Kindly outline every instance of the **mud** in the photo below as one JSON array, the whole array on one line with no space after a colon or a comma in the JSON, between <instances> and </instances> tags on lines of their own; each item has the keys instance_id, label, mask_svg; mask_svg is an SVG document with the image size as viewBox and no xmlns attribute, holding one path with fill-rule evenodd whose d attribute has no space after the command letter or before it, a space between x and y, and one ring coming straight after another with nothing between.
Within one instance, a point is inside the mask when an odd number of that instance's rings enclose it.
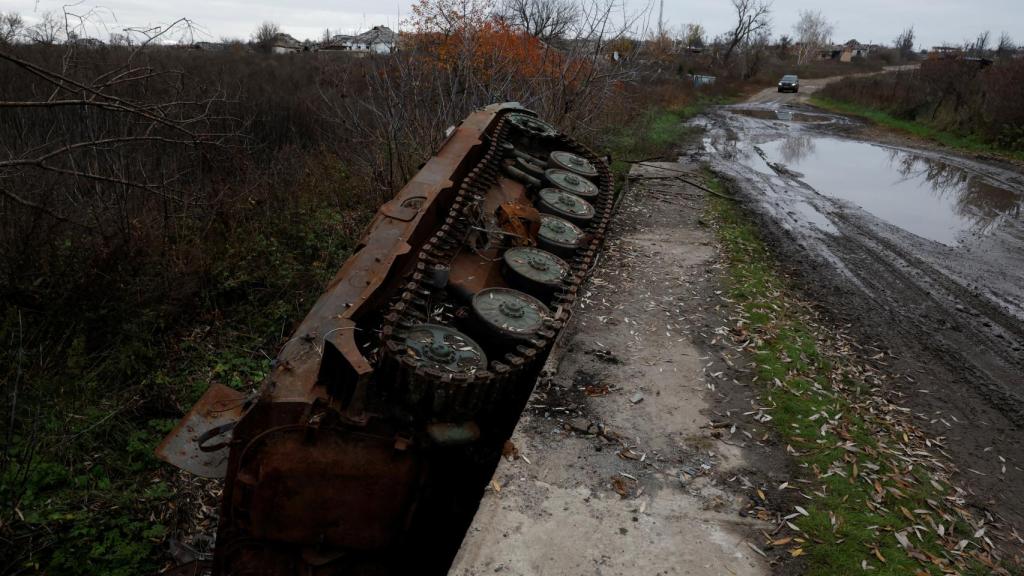
<instances>
[{"instance_id":1,"label":"mud","mask_svg":"<svg viewBox=\"0 0 1024 576\"><path fill-rule=\"evenodd\" d=\"M801 285L840 324L845 324L865 342L890 351L896 358L887 368L892 389L905 395L906 404L929 431L945 437L946 449L959 465L961 483L972 492L974 503L1024 526L1024 221L1021 215L1024 177L1012 167L933 150L881 144L859 138L863 132L858 123L834 114L829 122L781 121L786 114L822 114L806 106L765 100L753 107L770 111L754 114L723 107L699 122L707 129L702 150L693 154L730 179L771 243Z\"/></svg>"}]
</instances>

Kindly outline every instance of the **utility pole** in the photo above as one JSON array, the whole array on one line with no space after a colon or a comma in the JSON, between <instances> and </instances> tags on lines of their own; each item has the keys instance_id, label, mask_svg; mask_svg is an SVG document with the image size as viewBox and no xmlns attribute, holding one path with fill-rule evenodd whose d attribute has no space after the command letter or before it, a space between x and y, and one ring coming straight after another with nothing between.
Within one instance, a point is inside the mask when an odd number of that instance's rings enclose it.
<instances>
[{"instance_id":1,"label":"utility pole","mask_svg":"<svg viewBox=\"0 0 1024 576\"><path fill-rule=\"evenodd\" d=\"M663 16L664 0L660 0L659 7L658 33L659 39L663 37L664 33Z\"/></svg>"}]
</instances>

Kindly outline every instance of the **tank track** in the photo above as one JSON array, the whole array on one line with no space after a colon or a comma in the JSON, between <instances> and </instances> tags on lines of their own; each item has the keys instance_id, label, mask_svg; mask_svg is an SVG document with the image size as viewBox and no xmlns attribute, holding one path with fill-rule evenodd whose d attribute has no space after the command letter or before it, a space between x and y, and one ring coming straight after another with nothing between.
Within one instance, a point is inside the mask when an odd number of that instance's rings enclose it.
<instances>
[{"instance_id":1,"label":"tank track","mask_svg":"<svg viewBox=\"0 0 1024 576\"><path fill-rule=\"evenodd\" d=\"M460 421L479 417L507 401L522 399L530 393L533 383L522 382L523 376L539 361L545 358L559 332L566 323L586 276L594 264L613 211L614 199L613 177L606 163L584 146L562 133L550 138L557 149L570 151L584 157L598 168L598 176L594 179L600 191L598 197L591 201L595 209L595 217L583 228L588 238L567 261L571 269L570 277L557 292L551 302L553 314L533 338L521 342L501 358L490 358L487 369L468 374L451 374L419 363L408 354L404 338L405 331L417 324L432 322L432 306L450 299L445 290L431 285L429 271L434 264L448 265L467 241L472 230L472 217L490 187L495 185L501 175L502 145L516 128L502 116L492 134L482 160L460 184L444 222L419 252L416 269L385 317L382 326L378 385L370 392L380 406L404 406L411 418L414 413L438 421Z\"/></svg>"}]
</instances>

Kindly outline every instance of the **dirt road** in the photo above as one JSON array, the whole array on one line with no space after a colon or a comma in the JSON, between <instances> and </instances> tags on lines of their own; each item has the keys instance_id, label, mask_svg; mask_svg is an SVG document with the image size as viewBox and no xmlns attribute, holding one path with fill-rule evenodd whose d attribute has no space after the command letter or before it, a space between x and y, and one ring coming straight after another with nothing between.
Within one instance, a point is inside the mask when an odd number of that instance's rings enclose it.
<instances>
[{"instance_id":1,"label":"dirt road","mask_svg":"<svg viewBox=\"0 0 1024 576\"><path fill-rule=\"evenodd\" d=\"M800 87L799 92L790 92L780 93L776 87L767 88L756 93L748 99L748 103L774 107L779 107L806 103L814 93L830 83L846 77L860 77L902 70L908 70L916 68L918 64L889 66L878 72L871 72L849 75L810 79L800 79Z\"/></svg>"},{"instance_id":2,"label":"dirt road","mask_svg":"<svg viewBox=\"0 0 1024 576\"><path fill-rule=\"evenodd\" d=\"M748 104L717 109L699 123L707 129L702 156L716 170L730 177L776 248L805 288L839 324L849 324L864 340L892 351L893 359L887 367L891 387L905 395L906 403L926 429L945 438L946 448L960 467L961 482L973 492L973 502L1024 526L1024 220L1021 215L1024 176L1009 167L935 150L886 145L866 140L864 127L845 117L823 113L800 103L820 83L808 82L799 97L762 92Z\"/></svg>"},{"instance_id":3,"label":"dirt road","mask_svg":"<svg viewBox=\"0 0 1024 576\"><path fill-rule=\"evenodd\" d=\"M829 78L809 79L800 79L800 92L778 92L777 88L773 87L764 89L750 97L749 102L775 106L789 105L806 102L812 94L819 90L827 84L842 77L827 77Z\"/></svg>"}]
</instances>

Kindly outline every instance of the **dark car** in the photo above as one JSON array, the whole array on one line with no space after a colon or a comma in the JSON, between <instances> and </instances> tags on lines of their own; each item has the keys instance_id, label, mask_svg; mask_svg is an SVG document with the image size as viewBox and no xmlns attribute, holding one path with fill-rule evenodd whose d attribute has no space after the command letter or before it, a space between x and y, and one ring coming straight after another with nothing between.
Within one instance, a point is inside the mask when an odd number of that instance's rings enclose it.
<instances>
[{"instance_id":1,"label":"dark car","mask_svg":"<svg viewBox=\"0 0 1024 576\"><path fill-rule=\"evenodd\" d=\"M799 78L795 75L784 75L778 83L778 92L782 92L791 91L795 93L799 91Z\"/></svg>"}]
</instances>

